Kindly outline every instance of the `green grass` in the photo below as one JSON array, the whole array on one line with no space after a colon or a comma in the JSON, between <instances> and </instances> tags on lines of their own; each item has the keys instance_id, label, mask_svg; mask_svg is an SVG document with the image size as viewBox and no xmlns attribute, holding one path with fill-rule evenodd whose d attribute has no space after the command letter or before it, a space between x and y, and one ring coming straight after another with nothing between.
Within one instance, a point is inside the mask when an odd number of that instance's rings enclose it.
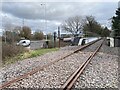
<instances>
[{"instance_id":1,"label":"green grass","mask_svg":"<svg viewBox=\"0 0 120 90\"><path fill-rule=\"evenodd\" d=\"M42 49L29 52L29 53L28 57L34 57L39 56L52 51L57 51L59 49L57 48L53 48L51 49Z\"/></svg>"},{"instance_id":2,"label":"green grass","mask_svg":"<svg viewBox=\"0 0 120 90\"><path fill-rule=\"evenodd\" d=\"M11 64L24 59L35 57L43 55L49 52L60 50L57 48L51 48L49 49L42 49L36 50L32 50L28 52L25 52L21 54L17 55L13 57L7 57L4 62L3 66L6 65Z\"/></svg>"}]
</instances>

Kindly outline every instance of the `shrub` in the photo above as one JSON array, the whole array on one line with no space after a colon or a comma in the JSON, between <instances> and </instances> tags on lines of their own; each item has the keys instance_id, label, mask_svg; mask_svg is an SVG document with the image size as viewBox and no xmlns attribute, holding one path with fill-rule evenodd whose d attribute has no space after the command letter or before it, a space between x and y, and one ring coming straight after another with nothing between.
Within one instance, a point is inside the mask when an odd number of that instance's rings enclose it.
<instances>
[{"instance_id":1,"label":"shrub","mask_svg":"<svg viewBox=\"0 0 120 90\"><path fill-rule=\"evenodd\" d=\"M22 46L18 46L11 44L7 44L3 43L2 46L2 59L4 60L6 58L12 57L16 56L16 55L21 53L25 51L23 47Z\"/></svg>"}]
</instances>

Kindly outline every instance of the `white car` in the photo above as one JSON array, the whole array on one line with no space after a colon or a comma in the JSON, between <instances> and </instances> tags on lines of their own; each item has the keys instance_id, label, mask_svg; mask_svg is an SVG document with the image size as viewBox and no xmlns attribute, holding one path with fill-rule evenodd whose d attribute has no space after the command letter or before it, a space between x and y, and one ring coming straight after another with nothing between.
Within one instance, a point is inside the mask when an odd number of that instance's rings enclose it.
<instances>
[{"instance_id":1,"label":"white car","mask_svg":"<svg viewBox=\"0 0 120 90\"><path fill-rule=\"evenodd\" d=\"M24 46L25 47L30 46L30 40L28 40L24 39L26 40L21 40L16 44L19 45Z\"/></svg>"}]
</instances>

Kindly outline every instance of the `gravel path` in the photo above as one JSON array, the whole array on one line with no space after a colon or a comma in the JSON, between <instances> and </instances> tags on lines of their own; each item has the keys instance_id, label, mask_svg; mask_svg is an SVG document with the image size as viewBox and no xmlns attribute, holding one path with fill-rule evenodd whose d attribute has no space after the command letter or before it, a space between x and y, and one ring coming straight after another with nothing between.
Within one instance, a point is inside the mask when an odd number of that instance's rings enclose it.
<instances>
[{"instance_id":1,"label":"gravel path","mask_svg":"<svg viewBox=\"0 0 120 90\"><path fill-rule=\"evenodd\" d=\"M109 47L104 44L100 50L97 54L92 60L92 61L88 66L80 77L77 81L74 86L74 88L118 88L118 48L115 48Z\"/></svg>"},{"instance_id":2,"label":"gravel path","mask_svg":"<svg viewBox=\"0 0 120 90\"><path fill-rule=\"evenodd\" d=\"M11 85L9 88L18 88L22 87L27 88L60 88L65 82L72 73L87 59L87 55L88 57L91 53L91 52L87 52L86 49L84 51L76 53L56 63L46 68L45 67L43 71L39 71L33 75L30 76L25 79L22 80ZM102 40L98 42L88 48L87 47L87 50L91 51L89 50L93 51L93 49L95 50L98 45L101 45L99 44L103 41Z\"/></svg>"}]
</instances>

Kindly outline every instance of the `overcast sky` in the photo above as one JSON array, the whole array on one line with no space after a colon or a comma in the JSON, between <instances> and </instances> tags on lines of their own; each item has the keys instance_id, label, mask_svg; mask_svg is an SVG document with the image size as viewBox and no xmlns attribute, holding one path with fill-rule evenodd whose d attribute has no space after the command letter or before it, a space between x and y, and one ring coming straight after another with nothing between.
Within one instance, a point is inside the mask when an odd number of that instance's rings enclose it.
<instances>
[{"instance_id":1,"label":"overcast sky","mask_svg":"<svg viewBox=\"0 0 120 90\"><path fill-rule=\"evenodd\" d=\"M4 25L6 23L10 23L15 26L18 25L18 26L22 26L23 24L23 18L24 20L24 25L31 27L32 30L34 31L41 30L45 33L52 33L57 30L57 27L65 20L70 17L78 16L83 16L90 15L95 16L95 19L101 24L110 28L110 23L109 19L114 15L115 15L115 12L118 6L118 2L119 1L115 0L115 2L95 2L93 1L89 2L86 0L84 0L85 2L49 2L44 3L42 2L8 2L9 0L6 2L2 2L2 11L0 11L2 18L1 22L0 23ZM2 26L0 26L0 31L2 28Z\"/></svg>"}]
</instances>

